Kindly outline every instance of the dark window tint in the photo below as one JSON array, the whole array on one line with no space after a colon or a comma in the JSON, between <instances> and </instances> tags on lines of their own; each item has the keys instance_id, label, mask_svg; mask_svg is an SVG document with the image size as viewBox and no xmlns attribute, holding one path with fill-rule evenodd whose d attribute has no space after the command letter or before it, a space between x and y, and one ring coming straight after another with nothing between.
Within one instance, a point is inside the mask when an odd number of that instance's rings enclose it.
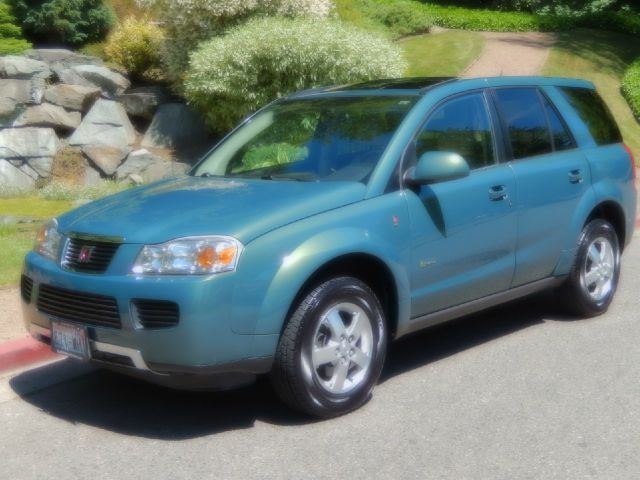
<instances>
[{"instance_id":1,"label":"dark window tint","mask_svg":"<svg viewBox=\"0 0 640 480\"><path fill-rule=\"evenodd\" d=\"M429 118L416 140L416 152L418 158L427 151L445 151L458 153L466 160L471 168L479 168L493 164L495 160L493 141L490 124L483 95L479 93L475 93L452 99L436 109Z\"/></svg>"},{"instance_id":2,"label":"dark window tint","mask_svg":"<svg viewBox=\"0 0 640 480\"><path fill-rule=\"evenodd\" d=\"M622 138L619 130L611 113L598 94L593 89L564 87L560 89L566 98L587 126L595 142L599 145L605 145L622 142Z\"/></svg>"},{"instance_id":3,"label":"dark window tint","mask_svg":"<svg viewBox=\"0 0 640 480\"><path fill-rule=\"evenodd\" d=\"M508 130L508 134L514 160L547 153L553 150L545 113L537 90L533 88L515 88L513 89L499 89L495 91L498 106L502 120Z\"/></svg>"},{"instance_id":4,"label":"dark window tint","mask_svg":"<svg viewBox=\"0 0 640 480\"><path fill-rule=\"evenodd\" d=\"M546 97L544 100L546 110L555 150L560 151L575 148L574 141L565 124L560 117L558 113Z\"/></svg>"}]
</instances>

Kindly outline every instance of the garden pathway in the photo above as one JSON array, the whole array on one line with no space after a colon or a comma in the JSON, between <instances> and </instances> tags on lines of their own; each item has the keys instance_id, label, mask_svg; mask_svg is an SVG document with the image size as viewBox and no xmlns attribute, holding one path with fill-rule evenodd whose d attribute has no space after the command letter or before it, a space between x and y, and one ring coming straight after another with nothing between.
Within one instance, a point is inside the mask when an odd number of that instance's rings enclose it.
<instances>
[{"instance_id":1,"label":"garden pathway","mask_svg":"<svg viewBox=\"0 0 640 480\"><path fill-rule=\"evenodd\" d=\"M510 76L517 75L538 75L542 73L542 69L548 57L550 49L556 41L556 35L552 33L533 32L513 33L485 32L481 34L485 37L485 46L479 58L462 73L462 77Z\"/></svg>"}]
</instances>

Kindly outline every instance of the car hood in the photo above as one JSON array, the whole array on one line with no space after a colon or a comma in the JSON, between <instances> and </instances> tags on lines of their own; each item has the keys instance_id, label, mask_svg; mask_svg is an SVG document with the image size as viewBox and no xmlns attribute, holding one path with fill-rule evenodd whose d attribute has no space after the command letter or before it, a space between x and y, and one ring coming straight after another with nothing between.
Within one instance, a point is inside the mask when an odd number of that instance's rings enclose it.
<instances>
[{"instance_id":1,"label":"car hood","mask_svg":"<svg viewBox=\"0 0 640 480\"><path fill-rule=\"evenodd\" d=\"M366 189L363 184L355 182L305 182L209 177L181 177L130 190L87 204L68 213L59 218L59 230L65 234L71 232L94 235L120 237L127 243L159 243L178 237L202 235L227 235L235 237L245 244L265 233L298 220L362 200Z\"/></svg>"}]
</instances>

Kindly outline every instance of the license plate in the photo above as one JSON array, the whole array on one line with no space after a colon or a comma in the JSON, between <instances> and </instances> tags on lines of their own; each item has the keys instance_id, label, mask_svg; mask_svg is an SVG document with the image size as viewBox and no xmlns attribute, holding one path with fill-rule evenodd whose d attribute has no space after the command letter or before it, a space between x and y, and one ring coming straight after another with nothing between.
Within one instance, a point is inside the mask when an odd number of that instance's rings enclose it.
<instances>
[{"instance_id":1,"label":"license plate","mask_svg":"<svg viewBox=\"0 0 640 480\"><path fill-rule=\"evenodd\" d=\"M90 354L88 336L86 328L57 321L51 321L51 330L52 334L51 341L52 350L56 352L82 360L89 360Z\"/></svg>"}]
</instances>

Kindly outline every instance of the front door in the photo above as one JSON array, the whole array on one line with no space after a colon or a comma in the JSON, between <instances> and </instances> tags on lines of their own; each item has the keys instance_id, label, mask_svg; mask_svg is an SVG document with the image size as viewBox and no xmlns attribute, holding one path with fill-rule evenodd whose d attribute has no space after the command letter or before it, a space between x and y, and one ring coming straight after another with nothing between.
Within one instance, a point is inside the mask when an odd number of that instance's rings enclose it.
<instances>
[{"instance_id":1,"label":"front door","mask_svg":"<svg viewBox=\"0 0 640 480\"><path fill-rule=\"evenodd\" d=\"M416 158L428 151L446 151L459 153L469 164L471 172L468 177L406 190L411 225L412 265L411 269L412 289L412 317L417 317L509 289L514 271L515 259L516 215L513 207L516 193L515 178L510 165L497 163L496 146L484 92L472 92L447 100L433 111L415 141Z\"/></svg>"}]
</instances>

